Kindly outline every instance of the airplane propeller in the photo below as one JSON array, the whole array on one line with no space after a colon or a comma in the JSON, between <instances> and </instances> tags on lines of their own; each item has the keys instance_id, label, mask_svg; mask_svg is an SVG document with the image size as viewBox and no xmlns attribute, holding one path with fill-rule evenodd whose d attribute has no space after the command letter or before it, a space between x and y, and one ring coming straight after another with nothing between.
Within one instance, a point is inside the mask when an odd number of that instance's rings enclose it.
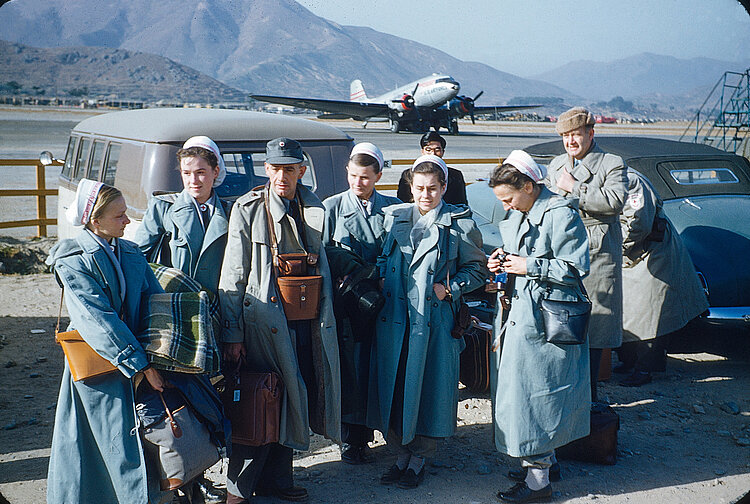
<instances>
[{"instance_id":1,"label":"airplane propeller","mask_svg":"<svg viewBox=\"0 0 750 504\"><path fill-rule=\"evenodd\" d=\"M419 86L418 82L411 94L404 94L401 99L390 100L394 103L401 103L406 110L414 110L418 119L421 120L421 116L418 108L416 105L414 97L416 93Z\"/></svg>"},{"instance_id":2,"label":"airplane propeller","mask_svg":"<svg viewBox=\"0 0 750 504\"><path fill-rule=\"evenodd\" d=\"M451 101L451 107L461 118L468 114L471 118L472 124L475 124L474 103L483 93L482 89L474 98L465 95L457 96Z\"/></svg>"}]
</instances>

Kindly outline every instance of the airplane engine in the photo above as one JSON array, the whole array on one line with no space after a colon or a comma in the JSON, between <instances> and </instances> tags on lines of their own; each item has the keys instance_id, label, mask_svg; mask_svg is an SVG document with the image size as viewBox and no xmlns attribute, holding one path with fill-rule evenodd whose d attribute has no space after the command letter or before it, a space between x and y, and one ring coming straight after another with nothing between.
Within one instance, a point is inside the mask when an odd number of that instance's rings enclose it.
<instances>
[{"instance_id":1,"label":"airplane engine","mask_svg":"<svg viewBox=\"0 0 750 504\"><path fill-rule=\"evenodd\" d=\"M391 107L398 110L409 111L413 110L415 106L415 101L412 95L404 94L400 99L396 100L392 100L393 106Z\"/></svg>"},{"instance_id":2,"label":"airplane engine","mask_svg":"<svg viewBox=\"0 0 750 504\"><path fill-rule=\"evenodd\" d=\"M474 111L475 100L476 100L484 93L481 90L474 98L463 95L457 96L450 101L449 106L452 113L459 118L462 118L466 116L470 116L473 124L475 122Z\"/></svg>"}]
</instances>

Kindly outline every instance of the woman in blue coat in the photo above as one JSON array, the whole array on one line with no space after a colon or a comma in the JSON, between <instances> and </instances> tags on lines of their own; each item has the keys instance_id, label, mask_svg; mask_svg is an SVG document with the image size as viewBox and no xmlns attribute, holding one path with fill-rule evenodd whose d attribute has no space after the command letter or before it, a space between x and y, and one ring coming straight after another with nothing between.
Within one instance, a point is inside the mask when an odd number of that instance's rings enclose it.
<instances>
[{"instance_id":1,"label":"woman in blue coat","mask_svg":"<svg viewBox=\"0 0 750 504\"><path fill-rule=\"evenodd\" d=\"M498 492L497 497L506 502L525 502L550 498L549 468L555 462L554 449L589 434L590 397L588 343L577 345L557 345L546 341L540 306L542 296L561 301L575 301L583 298L580 278L588 274L589 262L587 235L574 201L555 195L541 184L546 172L524 151L513 151L491 176L489 184L510 215L499 225L504 247L493 252L488 262L488 269L494 273L504 271L515 276L501 353L495 353L496 367L491 386L495 445L499 451L522 460L523 471L510 471L510 477L522 480L507 492ZM500 314L495 325L497 341L502 335Z\"/></svg>"},{"instance_id":2,"label":"woman in blue coat","mask_svg":"<svg viewBox=\"0 0 750 504\"><path fill-rule=\"evenodd\" d=\"M385 207L402 202L396 198L384 195L375 190L375 184L381 179L383 166L383 155L378 147L368 142L362 142L354 146L347 165L347 180L351 189L327 198L324 202L326 217L323 238L323 245L343 248L357 254L366 264L375 265L383 242L384 234L383 224ZM351 362L354 376L350 387L342 391L342 430L343 443L341 457L343 461L353 465L373 461L367 444L373 440L373 430L366 427L365 423L370 357L370 345L374 328L371 324L366 326L342 316L337 322L341 363ZM345 377L342 364L342 384Z\"/></svg>"},{"instance_id":3,"label":"woman in blue coat","mask_svg":"<svg viewBox=\"0 0 750 504\"><path fill-rule=\"evenodd\" d=\"M402 488L415 488L423 480L425 459L434 452L437 439L452 436L456 426L458 391L459 354L464 346L463 340L450 336L454 321L453 312L458 306L462 295L484 285L487 274L481 236L468 208L444 204L441 198L446 191L447 169L441 158L425 154L416 160L409 174L414 203L396 205L387 208L384 224L386 235L378 265L384 284L385 305L380 314L372 348L367 417L368 425L385 433L388 444L397 448L397 461L381 478L382 484L397 484Z\"/></svg>"},{"instance_id":4,"label":"woman in blue coat","mask_svg":"<svg viewBox=\"0 0 750 504\"><path fill-rule=\"evenodd\" d=\"M116 367L114 372L74 382L66 358L57 405L47 483L47 500L50 504L127 502L132 503L158 502L166 496L160 492L157 476L147 474L136 418L133 383L136 376L142 375L155 390L163 390L164 381L158 371L150 367L145 353L134 334L142 319L147 295L163 292L141 252L133 243L120 239L129 220L125 213L126 203L119 190L84 178L79 184L76 197L67 215L74 225L86 226L77 238L60 241L53 249L47 261L63 288L70 319L70 330L75 329L92 348Z\"/></svg>"},{"instance_id":5,"label":"woman in blue coat","mask_svg":"<svg viewBox=\"0 0 750 504\"><path fill-rule=\"evenodd\" d=\"M210 138L203 136L189 138L177 153L184 190L179 193L158 194L152 197L141 225L136 232L134 240L151 261L179 269L197 281L212 294L216 294L227 239L229 204L219 198L214 189L223 183L226 176L226 169L223 158L217 146Z\"/></svg>"}]
</instances>

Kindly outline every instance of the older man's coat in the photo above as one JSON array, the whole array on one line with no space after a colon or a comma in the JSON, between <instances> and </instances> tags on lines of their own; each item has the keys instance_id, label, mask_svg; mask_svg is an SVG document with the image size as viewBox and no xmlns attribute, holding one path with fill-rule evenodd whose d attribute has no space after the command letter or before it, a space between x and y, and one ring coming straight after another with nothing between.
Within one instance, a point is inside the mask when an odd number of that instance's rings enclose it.
<instances>
[{"instance_id":1,"label":"older man's coat","mask_svg":"<svg viewBox=\"0 0 750 504\"><path fill-rule=\"evenodd\" d=\"M558 156L550 162L546 182L551 190L566 197L578 199L579 210L588 235L590 258L590 275L583 281L593 304L588 336L591 348L614 348L620 346L622 339L622 235L619 223L619 216L624 206L627 193L626 167L621 157L603 152L595 143L583 159L571 166L571 158L566 154ZM558 188L557 182L564 168L576 179L572 192L568 193Z\"/></svg>"},{"instance_id":2,"label":"older man's coat","mask_svg":"<svg viewBox=\"0 0 750 504\"><path fill-rule=\"evenodd\" d=\"M297 361L295 333L289 330L277 288L272 261L271 238L268 231L264 201L268 194L266 189L251 191L238 198L231 213L227 246L219 284L219 294L224 327L222 337L223 343L245 343L248 365L257 372L274 371L280 375L284 386L284 394L281 407L280 444L294 449L303 450L309 447L309 429L340 443L340 405L341 391L338 346L332 302L332 284L324 247L321 243L325 218L323 205L314 193L298 183L298 196L304 208L305 234L308 252L320 254L316 271L323 277L319 318L311 321L313 349L313 362L318 383L317 404L309 405L307 390ZM273 194L270 199L270 212L281 253L285 253L284 244L296 242L297 230L288 217L282 200Z\"/></svg>"},{"instance_id":3,"label":"older man's coat","mask_svg":"<svg viewBox=\"0 0 750 504\"><path fill-rule=\"evenodd\" d=\"M406 445L417 435L444 438L452 435L456 427L458 392L459 355L465 343L450 336L454 321L451 305L457 309L462 295L484 285L487 276L486 257L482 249L482 239L468 208L444 204L434 224L429 227L415 251L410 240L410 232L413 226L413 204L399 204L386 209L385 227L386 235L378 266L385 281L383 292L387 300L376 325L376 336L372 349L368 400L367 425L386 433L391 426ZM394 397L402 347L407 350L401 422L395 426L391 419L392 405L402 399ZM438 300L433 290L433 283L446 283L449 272L453 300Z\"/></svg>"},{"instance_id":4,"label":"older man's coat","mask_svg":"<svg viewBox=\"0 0 750 504\"><path fill-rule=\"evenodd\" d=\"M506 252L526 257L527 275L516 277L501 350L493 354L494 364L491 368L491 395L493 399L494 439L498 450L514 457L528 457L549 452L589 433L590 390L588 341L578 345L558 345L547 343L540 308L541 299L545 296L555 300L574 301L583 298L578 278L585 276L589 269L587 236L574 201L557 196L547 189L543 189L527 215L515 210L499 226ZM495 325L496 334L501 329L502 321L499 313Z\"/></svg>"},{"instance_id":5,"label":"older man's coat","mask_svg":"<svg viewBox=\"0 0 750 504\"><path fill-rule=\"evenodd\" d=\"M160 495L156 474L149 483L136 418L132 377L149 364L146 354L134 335L143 319L149 294L163 292L140 250L131 242L118 239L119 259L125 283L120 285L115 265L95 237L85 230L76 238L62 241L53 248L47 261L64 288L65 301L70 317L69 331L75 329L94 350L117 367L117 371L77 382L73 381L66 359L57 403L47 483L47 500L49 504L122 502L139 503L156 502Z\"/></svg>"},{"instance_id":6,"label":"older man's coat","mask_svg":"<svg viewBox=\"0 0 750 504\"><path fill-rule=\"evenodd\" d=\"M676 331L708 309L708 302L687 250L681 238L662 210L662 201L648 181L637 171L628 169L629 190L628 197L620 219L623 237L623 290L624 294L623 327L623 341L628 342L651 339ZM663 222L664 234L654 233L654 221L658 217Z\"/></svg>"}]
</instances>

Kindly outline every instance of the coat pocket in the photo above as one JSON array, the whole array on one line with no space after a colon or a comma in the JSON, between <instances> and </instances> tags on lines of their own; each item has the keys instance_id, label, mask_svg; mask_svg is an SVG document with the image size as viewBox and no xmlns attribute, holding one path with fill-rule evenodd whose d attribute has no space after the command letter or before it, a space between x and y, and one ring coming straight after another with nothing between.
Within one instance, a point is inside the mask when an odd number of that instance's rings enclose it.
<instances>
[{"instance_id":1,"label":"coat pocket","mask_svg":"<svg viewBox=\"0 0 750 504\"><path fill-rule=\"evenodd\" d=\"M586 228L588 233L589 245L589 252L592 254L598 253L601 249L608 229L608 225L604 224L600 224L592 226Z\"/></svg>"}]
</instances>

